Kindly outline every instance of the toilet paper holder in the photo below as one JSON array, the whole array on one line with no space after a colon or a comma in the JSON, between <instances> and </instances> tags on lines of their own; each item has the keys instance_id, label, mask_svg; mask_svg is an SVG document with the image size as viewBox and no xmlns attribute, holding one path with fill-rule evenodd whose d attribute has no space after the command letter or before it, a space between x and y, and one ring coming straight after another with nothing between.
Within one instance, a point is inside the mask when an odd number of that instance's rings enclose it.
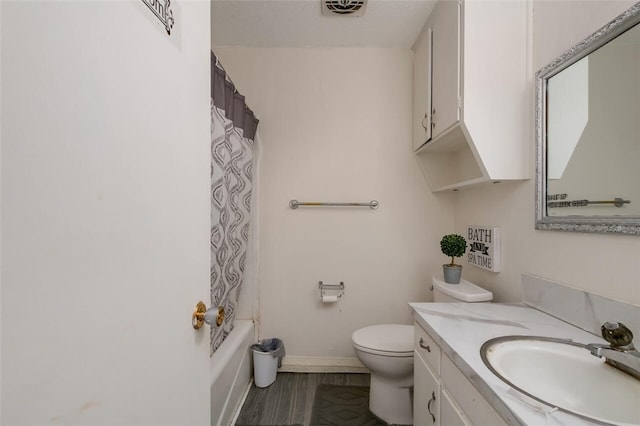
<instances>
[{"instance_id":1,"label":"toilet paper holder","mask_svg":"<svg viewBox=\"0 0 640 426\"><path fill-rule=\"evenodd\" d=\"M321 298L330 295L336 295L339 299L344 293L344 282L341 281L339 284L325 284L321 281L319 281L318 286L320 293Z\"/></svg>"}]
</instances>

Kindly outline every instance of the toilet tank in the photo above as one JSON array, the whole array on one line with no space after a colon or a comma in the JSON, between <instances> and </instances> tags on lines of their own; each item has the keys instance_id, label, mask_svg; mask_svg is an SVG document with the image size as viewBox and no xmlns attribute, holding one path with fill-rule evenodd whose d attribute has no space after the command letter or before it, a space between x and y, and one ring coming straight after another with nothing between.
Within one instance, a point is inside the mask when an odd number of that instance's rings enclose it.
<instances>
[{"instance_id":1,"label":"toilet tank","mask_svg":"<svg viewBox=\"0 0 640 426\"><path fill-rule=\"evenodd\" d=\"M441 279L434 277L432 279L434 298L434 302L462 302L467 303L490 302L493 297L492 293L474 284L463 279L461 279L459 284L450 284L446 283Z\"/></svg>"}]
</instances>

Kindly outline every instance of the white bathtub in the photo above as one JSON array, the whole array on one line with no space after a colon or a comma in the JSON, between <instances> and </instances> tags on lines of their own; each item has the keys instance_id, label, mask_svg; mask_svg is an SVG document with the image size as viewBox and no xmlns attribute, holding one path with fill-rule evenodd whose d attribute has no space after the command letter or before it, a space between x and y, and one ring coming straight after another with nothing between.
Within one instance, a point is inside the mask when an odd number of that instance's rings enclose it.
<instances>
[{"instance_id":1,"label":"white bathtub","mask_svg":"<svg viewBox=\"0 0 640 426\"><path fill-rule=\"evenodd\" d=\"M211 426L229 426L248 386L252 377L252 361L250 345L254 343L254 324L252 320L236 320L232 331L213 355L211 359L211 387L210 391L211 397Z\"/></svg>"}]
</instances>

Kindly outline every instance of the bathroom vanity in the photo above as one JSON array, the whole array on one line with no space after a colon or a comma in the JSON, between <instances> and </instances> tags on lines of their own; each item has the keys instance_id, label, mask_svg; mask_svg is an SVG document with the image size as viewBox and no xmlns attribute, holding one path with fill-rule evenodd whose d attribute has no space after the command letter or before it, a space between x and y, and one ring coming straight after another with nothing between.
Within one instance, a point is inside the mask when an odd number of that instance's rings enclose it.
<instances>
[{"instance_id":1,"label":"bathroom vanity","mask_svg":"<svg viewBox=\"0 0 640 426\"><path fill-rule=\"evenodd\" d=\"M472 304L458 303L411 303L410 308L415 321L414 408L414 424L418 426L433 425L451 426L466 425L579 425L610 424L595 422L558 410L527 397L501 380L484 365L480 350L484 342L493 338L512 335L543 336L569 340L580 343L606 343L601 338L529 306L517 304L479 303Z\"/></svg>"},{"instance_id":2,"label":"bathroom vanity","mask_svg":"<svg viewBox=\"0 0 640 426\"><path fill-rule=\"evenodd\" d=\"M415 327L414 387L414 425L434 425L461 426L473 424L482 424L499 426L507 424L455 365L442 349L420 324L416 322Z\"/></svg>"}]
</instances>

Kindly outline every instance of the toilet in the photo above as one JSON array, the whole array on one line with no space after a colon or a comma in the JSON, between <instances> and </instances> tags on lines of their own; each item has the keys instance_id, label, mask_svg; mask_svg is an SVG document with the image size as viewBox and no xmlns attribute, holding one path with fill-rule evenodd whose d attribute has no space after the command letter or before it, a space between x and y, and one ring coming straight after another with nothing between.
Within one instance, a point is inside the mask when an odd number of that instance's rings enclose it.
<instances>
[{"instance_id":1,"label":"toilet","mask_svg":"<svg viewBox=\"0 0 640 426\"><path fill-rule=\"evenodd\" d=\"M369 404L370 411L381 419L390 424L408 425L413 424L412 407L414 327L410 325L387 324L365 327L355 331L352 335L352 341L356 355L363 365L370 369L371 378ZM442 279L433 277L434 302L464 302L468 303L487 302L491 301L493 297L492 293L476 285L465 280L461 280L459 284L447 284Z\"/></svg>"},{"instance_id":2,"label":"toilet","mask_svg":"<svg viewBox=\"0 0 640 426\"><path fill-rule=\"evenodd\" d=\"M413 325L384 324L365 327L355 331L352 335L353 346L357 357L370 371L371 379L369 401L369 408L371 412L389 424L395 424L408 425L413 424L412 415L413 359L413 345L414 329Z\"/></svg>"}]
</instances>

